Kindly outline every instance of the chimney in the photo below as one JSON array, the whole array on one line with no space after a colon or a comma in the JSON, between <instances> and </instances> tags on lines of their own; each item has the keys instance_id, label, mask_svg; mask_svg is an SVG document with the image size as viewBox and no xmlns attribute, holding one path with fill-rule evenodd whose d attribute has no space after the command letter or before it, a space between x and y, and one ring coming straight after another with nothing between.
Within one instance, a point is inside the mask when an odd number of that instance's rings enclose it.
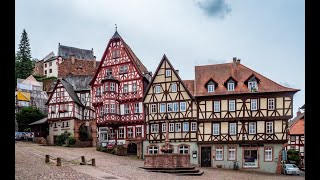
<instances>
[{"instance_id":1,"label":"chimney","mask_svg":"<svg viewBox=\"0 0 320 180\"><path fill-rule=\"evenodd\" d=\"M239 59L238 58L237 63L240 64L241 59Z\"/></svg>"},{"instance_id":2,"label":"chimney","mask_svg":"<svg viewBox=\"0 0 320 180\"><path fill-rule=\"evenodd\" d=\"M93 67L96 68L96 56L94 56L93 63Z\"/></svg>"},{"instance_id":3,"label":"chimney","mask_svg":"<svg viewBox=\"0 0 320 180\"><path fill-rule=\"evenodd\" d=\"M179 74L179 70L176 70L176 73Z\"/></svg>"},{"instance_id":4,"label":"chimney","mask_svg":"<svg viewBox=\"0 0 320 180\"><path fill-rule=\"evenodd\" d=\"M75 55L70 55L71 63L74 64L75 62Z\"/></svg>"},{"instance_id":5,"label":"chimney","mask_svg":"<svg viewBox=\"0 0 320 180\"><path fill-rule=\"evenodd\" d=\"M233 57L233 66L236 67L237 63L236 65L237 58L235 57Z\"/></svg>"}]
</instances>

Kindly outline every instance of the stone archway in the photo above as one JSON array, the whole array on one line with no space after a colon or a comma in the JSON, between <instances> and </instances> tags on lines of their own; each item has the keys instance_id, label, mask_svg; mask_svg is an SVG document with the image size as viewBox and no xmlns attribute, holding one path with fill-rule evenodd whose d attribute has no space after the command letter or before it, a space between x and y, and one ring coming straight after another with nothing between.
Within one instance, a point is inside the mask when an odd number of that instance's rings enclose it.
<instances>
[{"instance_id":1,"label":"stone archway","mask_svg":"<svg viewBox=\"0 0 320 180\"><path fill-rule=\"evenodd\" d=\"M92 139L91 136L91 127L89 126L85 123L84 123L80 125L79 130L79 140L82 141L87 141Z\"/></svg>"},{"instance_id":2,"label":"stone archway","mask_svg":"<svg viewBox=\"0 0 320 180\"><path fill-rule=\"evenodd\" d=\"M127 155L137 155L137 144L135 143L130 143L129 145L128 143L127 150Z\"/></svg>"}]
</instances>

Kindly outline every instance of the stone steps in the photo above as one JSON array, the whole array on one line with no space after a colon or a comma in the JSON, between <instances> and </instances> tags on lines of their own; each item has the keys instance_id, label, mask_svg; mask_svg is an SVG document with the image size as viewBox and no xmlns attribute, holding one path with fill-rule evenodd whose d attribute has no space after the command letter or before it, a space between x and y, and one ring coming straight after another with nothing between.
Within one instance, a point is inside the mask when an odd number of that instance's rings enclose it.
<instances>
[{"instance_id":1,"label":"stone steps","mask_svg":"<svg viewBox=\"0 0 320 180\"><path fill-rule=\"evenodd\" d=\"M148 170L182 170L191 169L195 169L195 166L191 166L187 167L140 167L140 168Z\"/></svg>"},{"instance_id":2,"label":"stone steps","mask_svg":"<svg viewBox=\"0 0 320 180\"><path fill-rule=\"evenodd\" d=\"M171 173L195 173L199 172L199 169L182 169L178 170L146 170L149 172L156 172Z\"/></svg>"},{"instance_id":3,"label":"stone steps","mask_svg":"<svg viewBox=\"0 0 320 180\"><path fill-rule=\"evenodd\" d=\"M195 169L195 166L191 166L189 167L139 167L143 169L144 169L148 172L155 172L166 173L170 173L175 174L179 176L200 176L204 173L198 169Z\"/></svg>"}]
</instances>

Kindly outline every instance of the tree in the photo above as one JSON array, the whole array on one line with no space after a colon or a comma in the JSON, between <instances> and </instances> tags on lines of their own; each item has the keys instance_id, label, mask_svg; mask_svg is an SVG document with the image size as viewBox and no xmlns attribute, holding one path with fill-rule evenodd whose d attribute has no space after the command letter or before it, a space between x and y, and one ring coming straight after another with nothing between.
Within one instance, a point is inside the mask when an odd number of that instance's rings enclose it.
<instances>
[{"instance_id":1,"label":"tree","mask_svg":"<svg viewBox=\"0 0 320 180\"><path fill-rule=\"evenodd\" d=\"M32 123L41 119L45 117L45 115L38 109L34 107L26 107L22 109L21 109L16 115L18 126L19 131L25 131L25 129L29 127L28 124Z\"/></svg>"},{"instance_id":2,"label":"tree","mask_svg":"<svg viewBox=\"0 0 320 180\"><path fill-rule=\"evenodd\" d=\"M300 164L301 158L299 154L299 151L293 149L289 149L287 152L287 157L289 161L293 161L298 167Z\"/></svg>"},{"instance_id":3,"label":"tree","mask_svg":"<svg viewBox=\"0 0 320 180\"><path fill-rule=\"evenodd\" d=\"M34 63L31 59L31 53L29 41L27 34L27 33L24 28L22 33L21 40L20 39L19 49L16 54L15 63L15 69L16 75L15 73L16 78L20 78L23 79L27 78L30 74L32 74L34 67Z\"/></svg>"}]
</instances>

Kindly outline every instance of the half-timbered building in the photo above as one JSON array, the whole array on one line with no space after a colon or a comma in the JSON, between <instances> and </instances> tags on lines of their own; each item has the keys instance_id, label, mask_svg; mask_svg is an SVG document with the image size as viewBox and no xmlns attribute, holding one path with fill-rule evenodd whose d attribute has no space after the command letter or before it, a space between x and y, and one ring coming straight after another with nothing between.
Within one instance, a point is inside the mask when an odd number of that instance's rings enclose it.
<instances>
[{"instance_id":1,"label":"half-timbered building","mask_svg":"<svg viewBox=\"0 0 320 180\"><path fill-rule=\"evenodd\" d=\"M95 146L96 144L96 130L95 113L91 103L91 95L90 93L91 89L89 84L92 79L92 75L69 75L62 79L58 79L56 84L47 102L48 108L49 110L47 119L49 124L49 136L48 140L49 144L54 144L56 137L65 131L69 132L78 140L92 140L92 145ZM88 139L82 139L80 131L88 132Z\"/></svg>"},{"instance_id":2,"label":"half-timbered building","mask_svg":"<svg viewBox=\"0 0 320 180\"><path fill-rule=\"evenodd\" d=\"M128 149L128 153L136 154L140 158L142 154L142 142L145 137L145 120L142 100L144 92L151 78L151 74L121 37L117 31L116 31L110 40L103 55L99 66L90 85L92 89L92 101L97 117L97 124L99 132L99 146L112 146L116 144L124 144Z\"/></svg>"},{"instance_id":3,"label":"half-timbered building","mask_svg":"<svg viewBox=\"0 0 320 180\"><path fill-rule=\"evenodd\" d=\"M200 66L195 66L195 96L198 108L198 141L200 156L199 162L201 166L215 167L220 164L225 168L232 168L236 160L240 168L276 173L279 161L279 157L283 144L287 142L288 124L288 120L293 116L292 112L293 96L299 90L282 86L249 68L241 64L239 59L233 57L233 62L221 64Z\"/></svg>"},{"instance_id":4,"label":"half-timbered building","mask_svg":"<svg viewBox=\"0 0 320 180\"><path fill-rule=\"evenodd\" d=\"M197 143L197 114L196 105L192 93L193 93L194 81L190 80L183 81L166 56L164 55L158 66L146 91L144 98L144 105L146 113L146 135L147 139L144 143L144 154L161 154L161 147L164 145L166 137L166 133L167 129L170 143L173 147L173 153L184 154L190 154L190 162L193 164L198 164L198 160L197 157L191 157L191 153L198 150Z\"/></svg>"}]
</instances>

